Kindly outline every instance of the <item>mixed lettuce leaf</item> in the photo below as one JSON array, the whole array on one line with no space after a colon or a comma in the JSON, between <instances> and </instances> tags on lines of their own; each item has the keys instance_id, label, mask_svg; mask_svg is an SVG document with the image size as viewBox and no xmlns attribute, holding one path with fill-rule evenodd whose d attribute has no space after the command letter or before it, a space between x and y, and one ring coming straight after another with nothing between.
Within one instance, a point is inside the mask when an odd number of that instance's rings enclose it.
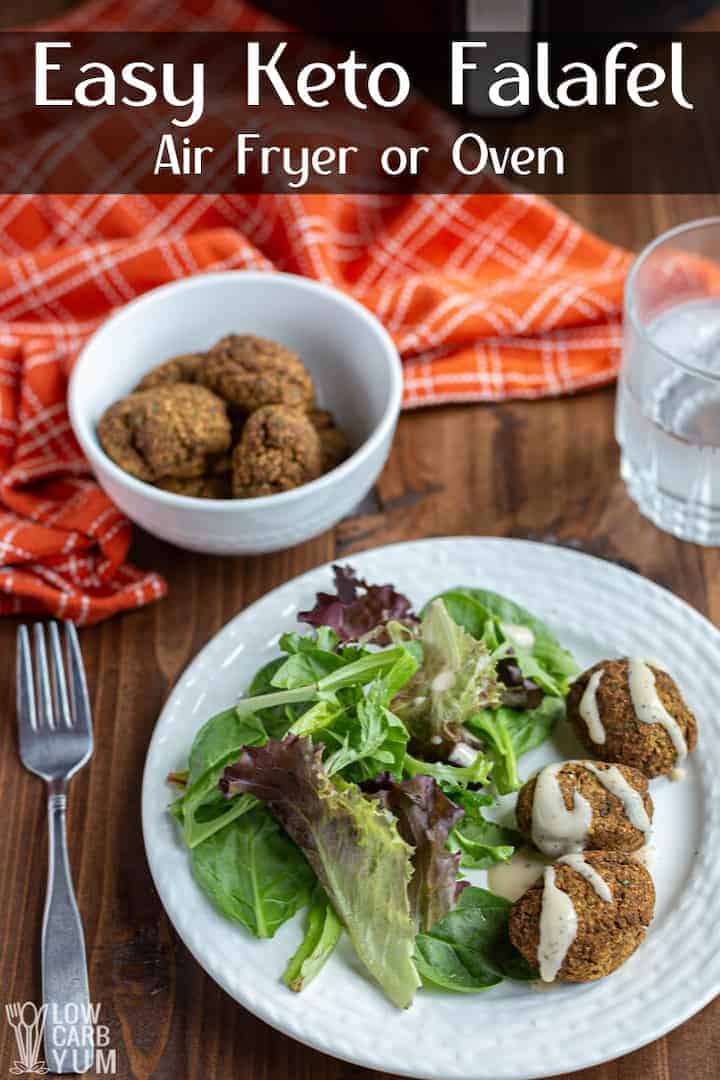
<instances>
[{"instance_id":1,"label":"mixed lettuce leaf","mask_svg":"<svg viewBox=\"0 0 720 1080\"><path fill-rule=\"evenodd\" d=\"M335 565L333 571L336 594L318 593L313 609L298 614L299 620L318 628L330 627L342 641L360 640L391 622L415 622L416 618L412 611L412 605L406 596L397 592L392 585L372 585L357 577L352 568Z\"/></svg>"},{"instance_id":2,"label":"mixed lettuce leaf","mask_svg":"<svg viewBox=\"0 0 720 1080\"><path fill-rule=\"evenodd\" d=\"M451 833L464 814L463 809L448 798L433 778L419 775L400 783L387 773L363 785L363 791L375 797L395 818L399 834L413 850L412 857L413 874L408 887L410 908L418 929L428 930L454 907L465 883L457 881L461 854L449 851L448 842Z\"/></svg>"},{"instance_id":3,"label":"mixed lettuce leaf","mask_svg":"<svg viewBox=\"0 0 720 1080\"><path fill-rule=\"evenodd\" d=\"M451 759L459 744L467 745L466 722L480 710L498 706L500 699L500 690L493 658L484 641L474 637L454 621L442 599L436 599L425 611L419 632L423 658L422 665L395 698L394 708L409 730L413 748L418 755L431 759Z\"/></svg>"},{"instance_id":4,"label":"mixed lettuce leaf","mask_svg":"<svg viewBox=\"0 0 720 1080\"><path fill-rule=\"evenodd\" d=\"M524 608L505 597L489 590L466 587L456 587L440 595L452 619L474 637L485 640L491 650L505 645L512 650L525 677L536 681L547 694L563 698L568 691L570 682L579 669L570 652L561 646L547 626Z\"/></svg>"},{"instance_id":5,"label":"mixed lettuce leaf","mask_svg":"<svg viewBox=\"0 0 720 1080\"><path fill-rule=\"evenodd\" d=\"M419 981L413 960L415 926L411 917L407 888L412 875L411 848L401 837L394 820L375 800L367 799L355 785L333 783L321 763L322 749L314 747L311 739L291 735L282 740L269 740L264 746L248 748L237 762L226 769L221 784L226 795L253 794L264 802L308 860L348 934L358 956L391 1001L401 1009L410 1006Z\"/></svg>"},{"instance_id":6,"label":"mixed lettuce leaf","mask_svg":"<svg viewBox=\"0 0 720 1080\"><path fill-rule=\"evenodd\" d=\"M279 639L280 654L258 670L241 701L210 719L195 737L186 771L170 778L182 789L171 808L188 846L195 880L218 909L258 937L270 937L301 909L307 909L305 936L283 975L288 988L299 992L321 971L345 931L367 970L395 1005L408 1007L421 980L462 993L483 990L503 979L533 977L507 939L507 903L460 877L510 858L519 839L515 832L490 820L496 797L520 788L519 758L547 738L564 711L564 696L578 667L542 622L514 602L487 590L457 587L430 601L418 620L408 599L390 585L373 586L358 578L350 567L334 567L336 594L319 594L315 606L298 617L315 628L307 634L286 633Z\"/></svg>"}]
</instances>

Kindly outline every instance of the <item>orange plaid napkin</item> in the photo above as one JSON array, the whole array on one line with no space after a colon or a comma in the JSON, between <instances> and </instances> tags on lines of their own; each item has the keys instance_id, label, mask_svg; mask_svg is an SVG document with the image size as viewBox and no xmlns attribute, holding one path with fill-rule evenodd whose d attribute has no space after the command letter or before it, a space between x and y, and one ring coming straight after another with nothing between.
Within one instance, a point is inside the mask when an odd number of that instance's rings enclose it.
<instances>
[{"instance_id":1,"label":"orange plaid napkin","mask_svg":"<svg viewBox=\"0 0 720 1080\"><path fill-rule=\"evenodd\" d=\"M163 579L126 564L131 528L92 479L71 431L65 406L67 376L80 346L113 310L146 290L183 276L210 270L272 267L315 277L347 291L376 313L393 335L405 363L405 406L562 394L608 382L615 376L619 345L622 287L630 256L594 237L541 198L521 194L388 196L293 195L107 196L8 196L0 204L0 612L46 612L90 623L164 595ZM53 25L68 29L274 29L278 25L246 5L222 0L170 0L166 3L95 0Z\"/></svg>"}]
</instances>

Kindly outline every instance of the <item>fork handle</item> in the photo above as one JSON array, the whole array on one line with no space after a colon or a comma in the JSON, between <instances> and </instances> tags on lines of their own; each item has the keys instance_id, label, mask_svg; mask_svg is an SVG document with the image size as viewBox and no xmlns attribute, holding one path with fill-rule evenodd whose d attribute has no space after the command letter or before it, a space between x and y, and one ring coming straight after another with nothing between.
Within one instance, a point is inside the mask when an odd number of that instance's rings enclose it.
<instances>
[{"instance_id":1,"label":"fork handle","mask_svg":"<svg viewBox=\"0 0 720 1080\"><path fill-rule=\"evenodd\" d=\"M47 887L42 932L42 981L43 1003L48 1005L44 1037L46 1061L50 1072L86 1072L94 1058L94 1045L83 928L74 892L67 850L65 817L66 813L66 784L52 781L48 786L48 822L49 834Z\"/></svg>"}]
</instances>

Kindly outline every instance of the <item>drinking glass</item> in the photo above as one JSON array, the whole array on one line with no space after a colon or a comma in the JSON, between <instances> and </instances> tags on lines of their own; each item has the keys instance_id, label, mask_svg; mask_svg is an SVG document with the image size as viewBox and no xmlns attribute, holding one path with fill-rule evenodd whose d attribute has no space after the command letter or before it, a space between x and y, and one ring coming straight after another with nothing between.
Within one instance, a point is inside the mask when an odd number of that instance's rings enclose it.
<instances>
[{"instance_id":1,"label":"drinking glass","mask_svg":"<svg viewBox=\"0 0 720 1080\"><path fill-rule=\"evenodd\" d=\"M720 216L686 223L661 235L640 253L628 276L625 293L625 334L616 410L616 436L621 448L621 473L631 496L645 516L672 535L705 545L720 546Z\"/></svg>"}]
</instances>

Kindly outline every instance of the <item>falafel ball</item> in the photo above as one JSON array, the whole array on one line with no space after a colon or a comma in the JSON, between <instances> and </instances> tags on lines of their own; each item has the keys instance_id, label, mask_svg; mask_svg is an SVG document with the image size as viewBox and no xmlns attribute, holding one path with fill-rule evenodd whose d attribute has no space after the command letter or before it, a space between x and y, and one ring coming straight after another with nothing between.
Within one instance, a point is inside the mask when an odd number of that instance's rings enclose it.
<instances>
[{"instance_id":1,"label":"falafel ball","mask_svg":"<svg viewBox=\"0 0 720 1080\"><path fill-rule=\"evenodd\" d=\"M314 388L311 376L295 353L278 343L258 336L231 334L217 342L208 353L200 374L202 383L221 397L229 404L245 413L251 413L264 405L282 405L306 411L314 401Z\"/></svg>"},{"instance_id":2,"label":"falafel ball","mask_svg":"<svg viewBox=\"0 0 720 1080\"><path fill-rule=\"evenodd\" d=\"M570 855L547 867L542 879L526 891L512 906L509 917L510 940L532 967L539 967L544 957L549 969L543 977L553 982L552 973L557 965L556 980L576 983L593 981L613 972L627 960L642 942L654 913L655 891L652 879L646 868L625 852L589 852L582 855ZM549 905L553 904L554 886L570 898L576 919L576 931L566 950L553 948L555 934L541 935L541 918L544 900ZM609 889L609 899L602 897L600 890Z\"/></svg>"},{"instance_id":3,"label":"falafel ball","mask_svg":"<svg viewBox=\"0 0 720 1080\"><path fill-rule=\"evenodd\" d=\"M307 415L318 433L322 454L322 468L323 474L333 469L348 457L350 453L350 445L344 433L336 426L333 416L329 411L320 409L312 409Z\"/></svg>"},{"instance_id":4,"label":"falafel ball","mask_svg":"<svg viewBox=\"0 0 720 1080\"><path fill-rule=\"evenodd\" d=\"M589 805L592 815L582 849L632 852L642 847L647 841L653 814L653 803L648 791L648 778L638 770L625 765L614 765L601 762L567 761L555 775L567 810L572 812L577 792ZM533 836L533 811L538 779L537 775L526 782L519 793L516 808L517 821L519 830L543 849L549 847L554 854L567 853L575 849L572 841L562 834L562 822L557 823L547 836ZM598 773L606 779L604 784Z\"/></svg>"},{"instance_id":5,"label":"falafel ball","mask_svg":"<svg viewBox=\"0 0 720 1080\"><path fill-rule=\"evenodd\" d=\"M208 459L229 449L231 438L230 424L224 403L204 386L179 383L135 392L113 405L105 412L98 425L98 436L103 449L116 464L135 477L150 483L170 477L181 479L202 477L206 470Z\"/></svg>"},{"instance_id":6,"label":"falafel ball","mask_svg":"<svg viewBox=\"0 0 720 1080\"><path fill-rule=\"evenodd\" d=\"M136 391L151 389L161 385L181 383L195 383L201 381L199 377L201 369L205 361L205 355L200 353L189 353L176 356L154 367L137 385Z\"/></svg>"},{"instance_id":7,"label":"falafel ball","mask_svg":"<svg viewBox=\"0 0 720 1080\"><path fill-rule=\"evenodd\" d=\"M297 487L318 477L322 470L322 455L318 434L306 414L281 405L268 405L255 410L248 419L241 438L233 453L233 493L235 498L249 498L273 494Z\"/></svg>"},{"instance_id":8,"label":"falafel ball","mask_svg":"<svg viewBox=\"0 0 720 1080\"><path fill-rule=\"evenodd\" d=\"M598 662L579 676L571 686L567 701L567 715L580 740L591 753L608 762L618 762L638 769L650 778L671 773L685 753L693 749L697 740L697 729L695 717L685 702L677 685L670 675L649 661L625 659ZM642 701L634 702L630 687L630 664L640 668L640 676L647 676L652 691L652 679L659 704L668 718L663 722L657 709L649 708Z\"/></svg>"}]
</instances>

